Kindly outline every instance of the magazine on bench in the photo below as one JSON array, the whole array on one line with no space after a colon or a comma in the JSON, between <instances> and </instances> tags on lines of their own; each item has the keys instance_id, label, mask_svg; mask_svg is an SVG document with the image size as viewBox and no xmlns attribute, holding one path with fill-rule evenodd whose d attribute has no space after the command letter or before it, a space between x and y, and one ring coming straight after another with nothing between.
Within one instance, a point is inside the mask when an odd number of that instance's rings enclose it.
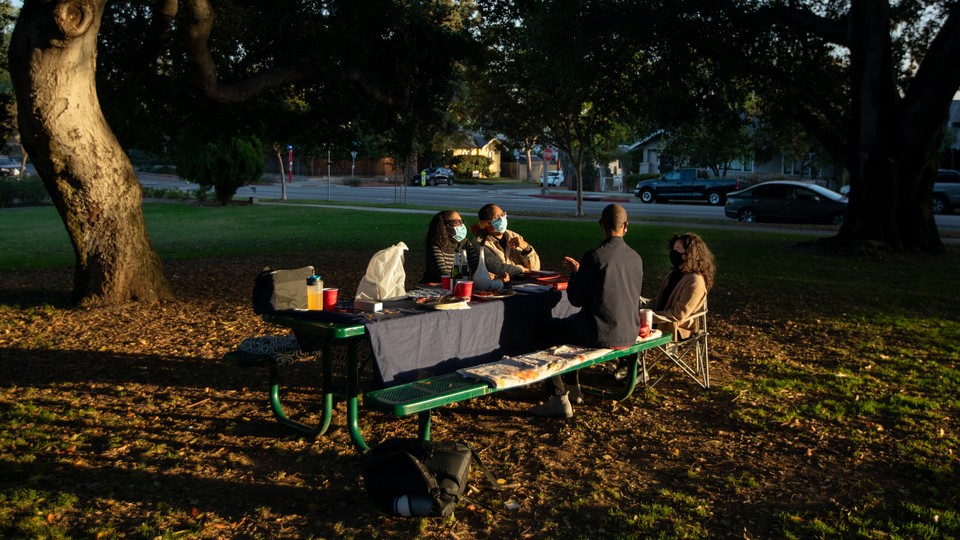
<instances>
[{"instance_id":1,"label":"magazine on bench","mask_svg":"<svg viewBox=\"0 0 960 540\"><path fill-rule=\"evenodd\" d=\"M500 361L457 370L459 374L488 382L496 388L503 389L526 385L545 379L576 365L612 352L610 348L593 348L570 345L563 345L519 356L505 356ZM657 330L648 339L659 337L661 331Z\"/></svg>"},{"instance_id":2,"label":"magazine on bench","mask_svg":"<svg viewBox=\"0 0 960 540\"><path fill-rule=\"evenodd\" d=\"M461 375L486 381L501 389L525 385L548 378L563 370L587 360L601 356L611 351L611 349L600 349L564 345L519 356L505 356L500 361L458 370Z\"/></svg>"}]
</instances>

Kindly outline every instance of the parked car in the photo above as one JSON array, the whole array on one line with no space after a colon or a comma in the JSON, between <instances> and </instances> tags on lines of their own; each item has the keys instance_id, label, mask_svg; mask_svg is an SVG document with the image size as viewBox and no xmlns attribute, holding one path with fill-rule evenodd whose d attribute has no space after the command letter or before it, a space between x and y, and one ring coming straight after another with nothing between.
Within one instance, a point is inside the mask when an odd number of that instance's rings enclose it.
<instances>
[{"instance_id":1,"label":"parked car","mask_svg":"<svg viewBox=\"0 0 960 540\"><path fill-rule=\"evenodd\" d=\"M747 185L737 179L729 178L720 178L710 179L697 177L697 170L692 168L684 168L671 171L657 178L642 181L638 183L635 189L635 195L645 203L661 202L673 199L682 200L704 200L713 205L720 205L724 204L726 193L743 188Z\"/></svg>"},{"instance_id":2,"label":"parked car","mask_svg":"<svg viewBox=\"0 0 960 540\"><path fill-rule=\"evenodd\" d=\"M422 181L422 178L425 174L425 184L433 186L442 183L448 185L452 185L454 181L454 174L451 169L442 167L425 168L421 173L410 178L410 185L420 185Z\"/></svg>"},{"instance_id":3,"label":"parked car","mask_svg":"<svg viewBox=\"0 0 960 540\"><path fill-rule=\"evenodd\" d=\"M559 170L555 171L547 171L546 186L549 187L557 187L562 186L565 180L563 170Z\"/></svg>"},{"instance_id":4,"label":"parked car","mask_svg":"<svg viewBox=\"0 0 960 540\"><path fill-rule=\"evenodd\" d=\"M945 169L939 169L937 178L933 187L932 209L935 214L942 214L951 213L956 207L960 207L960 171Z\"/></svg>"},{"instance_id":5,"label":"parked car","mask_svg":"<svg viewBox=\"0 0 960 540\"><path fill-rule=\"evenodd\" d=\"M746 222L764 221L779 222L818 222L842 225L844 221L848 202L847 197L818 185L795 181L772 181L759 184L743 190L728 193L724 210L727 217Z\"/></svg>"},{"instance_id":6,"label":"parked car","mask_svg":"<svg viewBox=\"0 0 960 540\"><path fill-rule=\"evenodd\" d=\"M9 157L0 157L0 176L19 176L21 171L21 163Z\"/></svg>"},{"instance_id":7,"label":"parked car","mask_svg":"<svg viewBox=\"0 0 960 540\"><path fill-rule=\"evenodd\" d=\"M960 207L960 171L945 169L938 169L938 175L933 186L932 205L932 210L934 214L944 214L951 213L955 208ZM844 195L849 195L850 186L846 185L840 188L840 193Z\"/></svg>"}]
</instances>

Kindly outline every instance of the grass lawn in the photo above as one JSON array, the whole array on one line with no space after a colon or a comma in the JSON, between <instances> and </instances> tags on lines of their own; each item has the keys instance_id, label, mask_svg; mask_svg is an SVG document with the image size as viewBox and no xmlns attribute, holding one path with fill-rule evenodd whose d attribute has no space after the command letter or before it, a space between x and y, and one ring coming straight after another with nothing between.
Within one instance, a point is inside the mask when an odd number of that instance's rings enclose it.
<instances>
[{"instance_id":1,"label":"grass lawn","mask_svg":"<svg viewBox=\"0 0 960 540\"><path fill-rule=\"evenodd\" d=\"M714 388L702 393L679 381L622 403L585 406L569 424L533 422L514 416L487 418L475 411L500 407L494 399L441 418L436 436L479 438L485 459L524 487L510 494L489 494L482 488L473 496L492 505L492 509L461 503L454 520L395 520L349 507L359 497L344 445L263 436L249 425L270 427L259 396L233 400L233 381L218 391L216 379L184 387L184 396L170 391L196 363L208 366L252 331L262 331L246 305L247 284L263 260L310 265L349 293L370 254L399 241L407 243L408 284L419 279L428 215L288 206L201 207L190 203L146 203L144 209L154 247L165 262L178 269L196 266L200 277L215 273L199 292L176 289L181 303L156 309L134 307L83 314L55 302L68 291L73 250L53 208L2 209L0 213L0 368L0 461L0 535L8 537L196 537L257 536L485 538L489 537L632 538L773 537L960 538L960 490L958 476L960 385L960 249L952 245L941 255L900 254L860 260L801 245L810 235L689 224L715 250L719 271L710 299ZM217 481L238 489L270 489L293 496L289 505L266 503L251 509L236 501L206 508L198 496L132 496L115 479L99 498L90 496L91 488L49 482L59 473L91 469L110 479L128 467L160 486L170 466L189 479L209 481L217 459L229 463ZM547 269L558 269L563 255L578 257L601 240L596 220L527 219L511 213L511 226L535 245ZM80 379L84 362L100 362L104 354L158 359L123 383L103 383L92 373L91 389L36 370L78 357ZM626 240L644 257L645 293L649 295L668 268L666 240L678 228L655 222L632 223ZM182 412L193 426L208 421L227 422L233 440L215 440L220 433L154 434L166 400L198 405ZM124 339L118 329L149 317L177 335L178 343L155 346L147 335ZM68 277L39 301L21 302L14 288L32 275ZM197 436L208 446L206 461L186 463L179 438ZM108 316L118 331L107 340L83 324ZM292 471L254 474L265 454ZM346 491L307 489L331 477L353 487ZM321 498L337 510L331 514L299 500ZM510 495L522 503L519 514L501 510ZM217 297L217 281L239 283ZM544 455L572 444L569 455ZM109 438L113 428L129 437ZM115 464L98 464L105 455Z\"/></svg>"}]
</instances>

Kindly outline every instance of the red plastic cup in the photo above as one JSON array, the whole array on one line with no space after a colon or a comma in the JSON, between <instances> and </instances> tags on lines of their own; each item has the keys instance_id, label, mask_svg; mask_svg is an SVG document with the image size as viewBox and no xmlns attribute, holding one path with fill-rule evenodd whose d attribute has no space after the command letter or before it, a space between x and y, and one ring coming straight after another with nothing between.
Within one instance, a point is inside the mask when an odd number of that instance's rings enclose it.
<instances>
[{"instance_id":1,"label":"red plastic cup","mask_svg":"<svg viewBox=\"0 0 960 540\"><path fill-rule=\"evenodd\" d=\"M640 313L640 323L639 336L644 338L649 336L652 331L652 319L653 311L649 309L642 309L638 312Z\"/></svg>"},{"instance_id":2,"label":"red plastic cup","mask_svg":"<svg viewBox=\"0 0 960 540\"><path fill-rule=\"evenodd\" d=\"M338 292L338 288L323 288L323 299L322 301L324 310L329 310L334 309L337 302Z\"/></svg>"},{"instance_id":3,"label":"red plastic cup","mask_svg":"<svg viewBox=\"0 0 960 540\"><path fill-rule=\"evenodd\" d=\"M473 286L473 282L469 280L461 280L456 283L454 293L453 291L453 296L465 298L470 298L472 295Z\"/></svg>"},{"instance_id":4,"label":"red plastic cup","mask_svg":"<svg viewBox=\"0 0 960 540\"><path fill-rule=\"evenodd\" d=\"M449 275L442 275L441 278L442 283L442 288L446 290L451 290L451 276Z\"/></svg>"}]
</instances>

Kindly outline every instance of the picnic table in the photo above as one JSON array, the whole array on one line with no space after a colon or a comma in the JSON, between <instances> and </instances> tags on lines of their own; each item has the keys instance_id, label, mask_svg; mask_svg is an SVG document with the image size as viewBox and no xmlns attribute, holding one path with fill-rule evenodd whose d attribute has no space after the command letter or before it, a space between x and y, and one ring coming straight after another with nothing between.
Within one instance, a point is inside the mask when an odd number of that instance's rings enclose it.
<instances>
[{"instance_id":1,"label":"picnic table","mask_svg":"<svg viewBox=\"0 0 960 540\"><path fill-rule=\"evenodd\" d=\"M383 312L371 313L352 309L350 300L339 303L337 309L328 311L298 311L263 315L265 321L292 329L304 351L321 351L323 406L320 427L310 428L276 413L280 410L277 384L271 384L271 404L281 423L303 433L323 434L330 422L333 398L331 379L334 369L331 352L334 347L346 347L346 387L347 425L352 443L360 450L367 449L359 424L360 365L359 350L363 342L369 343L376 382L382 387L407 383L501 359L505 355L520 354L534 349L537 326L553 317L566 317L578 310L566 300L565 292L549 287L533 286L504 298L471 301L468 309L440 310L428 308L411 299L385 302Z\"/></svg>"}]
</instances>

